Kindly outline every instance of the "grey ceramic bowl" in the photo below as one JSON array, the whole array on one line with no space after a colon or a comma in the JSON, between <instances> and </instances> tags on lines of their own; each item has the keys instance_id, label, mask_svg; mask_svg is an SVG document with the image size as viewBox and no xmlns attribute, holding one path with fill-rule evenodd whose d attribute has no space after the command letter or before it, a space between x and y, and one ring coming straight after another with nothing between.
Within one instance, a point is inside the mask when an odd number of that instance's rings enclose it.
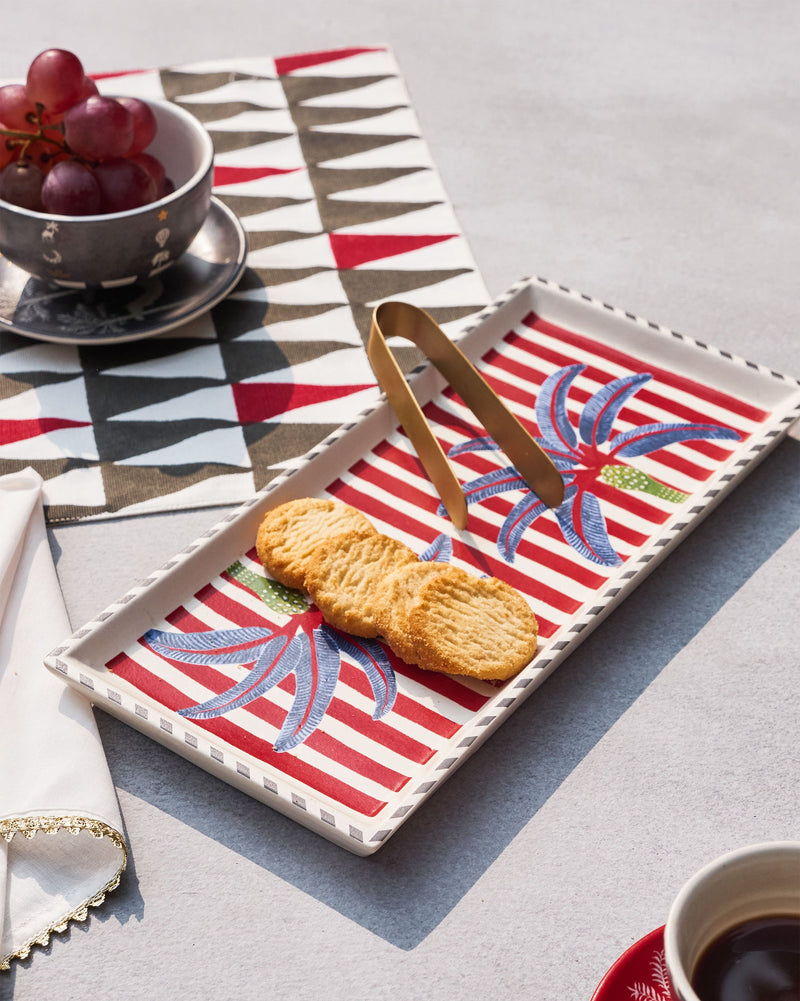
<instances>
[{"instance_id":1,"label":"grey ceramic bowl","mask_svg":"<svg viewBox=\"0 0 800 1001\"><path fill-rule=\"evenodd\" d=\"M0 252L14 264L42 279L68 287L118 287L150 276L168 267L183 254L201 228L209 210L213 176L213 146L210 136L194 116L177 106L166 102L148 101L157 118L158 133L147 151L161 160L175 186L173 194L137 209L104 215L82 216L60 216L30 211L0 200Z\"/></svg>"}]
</instances>

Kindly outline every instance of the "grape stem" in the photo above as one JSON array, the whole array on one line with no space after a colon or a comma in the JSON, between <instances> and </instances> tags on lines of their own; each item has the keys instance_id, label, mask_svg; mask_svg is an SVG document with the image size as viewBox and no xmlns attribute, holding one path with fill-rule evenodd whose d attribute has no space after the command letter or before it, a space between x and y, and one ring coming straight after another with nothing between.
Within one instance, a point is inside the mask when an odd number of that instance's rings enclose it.
<instances>
[{"instance_id":1,"label":"grape stem","mask_svg":"<svg viewBox=\"0 0 800 1001\"><path fill-rule=\"evenodd\" d=\"M0 131L0 136L5 137L6 149L20 147L20 159L25 159L32 142L45 142L55 146L54 156L58 152L64 152L81 163L95 166L96 163L77 154L71 149L64 138L64 127L63 122L52 125L44 125L42 119L45 108L43 104L37 102L35 116L32 123L36 125L36 132L30 132L2 127ZM46 130L55 131L61 135L59 139L46 134Z\"/></svg>"}]
</instances>

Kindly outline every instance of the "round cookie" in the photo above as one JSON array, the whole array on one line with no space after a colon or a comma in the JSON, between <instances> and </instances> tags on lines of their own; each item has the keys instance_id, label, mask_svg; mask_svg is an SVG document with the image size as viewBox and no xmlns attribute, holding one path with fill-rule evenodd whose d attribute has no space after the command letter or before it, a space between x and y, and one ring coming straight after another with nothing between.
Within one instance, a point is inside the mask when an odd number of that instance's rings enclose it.
<instances>
[{"instance_id":1,"label":"round cookie","mask_svg":"<svg viewBox=\"0 0 800 1001\"><path fill-rule=\"evenodd\" d=\"M409 664L414 664L416 656L413 640L409 633L408 611L421 585L433 576L440 573L459 573L463 572L448 564L431 561L418 561L405 564L389 574L376 598L375 607L375 618L379 633L389 645L395 654Z\"/></svg>"},{"instance_id":2,"label":"round cookie","mask_svg":"<svg viewBox=\"0 0 800 1001\"><path fill-rule=\"evenodd\" d=\"M456 575L436 575L422 585L412 603L408 616L417 662L420 668L488 680L504 680L515 674L531 660L536 650L538 624L527 602L513 587L495 578L479 578L465 573Z\"/></svg>"},{"instance_id":3,"label":"round cookie","mask_svg":"<svg viewBox=\"0 0 800 1001\"><path fill-rule=\"evenodd\" d=\"M309 559L306 571L306 586L310 596L328 623L344 631L363 637L375 637L380 634L375 616L376 602L388 575L399 566L417 562L417 556L409 547L397 540L376 532L369 535L347 532L327 539L314 550Z\"/></svg>"},{"instance_id":4,"label":"round cookie","mask_svg":"<svg viewBox=\"0 0 800 1001\"><path fill-rule=\"evenodd\" d=\"M360 534L377 534L374 526L360 511L338 500L305 497L289 501L267 512L262 521L257 534L256 549L258 556L268 573L282 584L295 589L306 589L306 569L309 557L319 543L329 536L348 532Z\"/></svg>"}]
</instances>

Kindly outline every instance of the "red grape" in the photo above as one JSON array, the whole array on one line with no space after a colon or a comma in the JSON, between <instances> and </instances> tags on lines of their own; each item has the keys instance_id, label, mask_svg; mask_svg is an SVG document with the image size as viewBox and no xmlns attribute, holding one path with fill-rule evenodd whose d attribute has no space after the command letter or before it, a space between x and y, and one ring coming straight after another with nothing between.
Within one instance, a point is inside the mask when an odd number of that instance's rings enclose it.
<instances>
[{"instance_id":1,"label":"red grape","mask_svg":"<svg viewBox=\"0 0 800 1001\"><path fill-rule=\"evenodd\" d=\"M154 139L157 129L156 117L150 106L140 99L129 97L120 97L116 100L125 107L133 117L134 129L134 137L131 145L126 155L131 156L139 153L146 149Z\"/></svg>"},{"instance_id":2,"label":"red grape","mask_svg":"<svg viewBox=\"0 0 800 1001\"><path fill-rule=\"evenodd\" d=\"M42 114L42 122L45 128L53 130L58 127L64 118L65 111L53 112L45 109ZM80 95L75 103L82 101L89 97L99 95L98 87L90 77L85 75Z\"/></svg>"},{"instance_id":3,"label":"red grape","mask_svg":"<svg viewBox=\"0 0 800 1001\"><path fill-rule=\"evenodd\" d=\"M0 85L0 198L28 209L62 215L84 215L125 211L140 207L175 191L162 163L145 151L156 136L158 121L149 103L134 97L111 98L101 95L94 81L86 75L78 56L64 49L48 49L38 54L29 66L26 84Z\"/></svg>"},{"instance_id":4,"label":"red grape","mask_svg":"<svg viewBox=\"0 0 800 1001\"><path fill-rule=\"evenodd\" d=\"M156 185L149 173L142 166L130 160L120 158L103 161L95 167L94 175L101 192L101 212L119 212L137 208L156 199Z\"/></svg>"},{"instance_id":5,"label":"red grape","mask_svg":"<svg viewBox=\"0 0 800 1001\"><path fill-rule=\"evenodd\" d=\"M91 96L99 95L99 91L96 84L92 78L88 76L84 76L82 83L81 92L78 98L78 101L83 100Z\"/></svg>"},{"instance_id":6,"label":"red grape","mask_svg":"<svg viewBox=\"0 0 800 1001\"><path fill-rule=\"evenodd\" d=\"M7 165L0 173L0 198L15 205L34 211L42 211L41 192L44 175L37 165L25 160L21 160Z\"/></svg>"},{"instance_id":7,"label":"red grape","mask_svg":"<svg viewBox=\"0 0 800 1001\"><path fill-rule=\"evenodd\" d=\"M155 198L159 199L163 198L172 193L175 189L173 182L166 175L165 167L161 161L150 154L143 152L129 158L133 161L137 163L141 166L150 174L154 181L156 186L156 193Z\"/></svg>"},{"instance_id":8,"label":"red grape","mask_svg":"<svg viewBox=\"0 0 800 1001\"><path fill-rule=\"evenodd\" d=\"M52 214L73 216L92 215L99 213L101 205L101 197L100 188L92 172L86 167L73 160L65 160L54 165L45 178L42 186L41 195L42 204L45 211Z\"/></svg>"},{"instance_id":9,"label":"red grape","mask_svg":"<svg viewBox=\"0 0 800 1001\"><path fill-rule=\"evenodd\" d=\"M64 117L65 137L68 146L79 156L94 160L123 157L128 153L134 136L134 118L124 106L113 98L96 95L88 98L69 108Z\"/></svg>"},{"instance_id":10,"label":"red grape","mask_svg":"<svg viewBox=\"0 0 800 1001\"><path fill-rule=\"evenodd\" d=\"M8 84L0 88L0 120L5 123L4 127L14 130L33 131L35 124L35 117L36 111L34 103L29 99L25 86L21 84Z\"/></svg>"},{"instance_id":11,"label":"red grape","mask_svg":"<svg viewBox=\"0 0 800 1001\"><path fill-rule=\"evenodd\" d=\"M141 152L129 157L134 162L138 164L142 167L150 174L154 181L157 189L159 189L163 186L165 179L165 167L157 158L145 152Z\"/></svg>"},{"instance_id":12,"label":"red grape","mask_svg":"<svg viewBox=\"0 0 800 1001\"><path fill-rule=\"evenodd\" d=\"M35 104L40 103L51 112L56 113L64 111L80 98L85 74L82 64L76 55L64 49L48 49L38 55L31 63L27 75L26 88L29 99Z\"/></svg>"}]
</instances>

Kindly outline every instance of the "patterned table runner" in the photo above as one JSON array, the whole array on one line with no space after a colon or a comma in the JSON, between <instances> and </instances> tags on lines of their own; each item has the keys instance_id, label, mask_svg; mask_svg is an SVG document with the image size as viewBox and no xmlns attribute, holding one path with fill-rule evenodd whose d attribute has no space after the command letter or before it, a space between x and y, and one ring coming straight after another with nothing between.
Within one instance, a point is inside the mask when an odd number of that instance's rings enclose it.
<instances>
[{"instance_id":1,"label":"patterned table runner","mask_svg":"<svg viewBox=\"0 0 800 1001\"><path fill-rule=\"evenodd\" d=\"M51 523L239 503L377 398L375 380L363 349L373 305L393 297L425 307L452 336L488 302L488 295L436 171L393 56L385 47L362 47L271 58L234 60L107 76L97 80L102 92L173 100L201 118L216 144L214 194L239 216L248 234L247 270L233 292L209 313L163 335L127 343L95 346L50 344L0 330L0 474L32 466L45 479L45 511Z\"/></svg>"}]
</instances>

